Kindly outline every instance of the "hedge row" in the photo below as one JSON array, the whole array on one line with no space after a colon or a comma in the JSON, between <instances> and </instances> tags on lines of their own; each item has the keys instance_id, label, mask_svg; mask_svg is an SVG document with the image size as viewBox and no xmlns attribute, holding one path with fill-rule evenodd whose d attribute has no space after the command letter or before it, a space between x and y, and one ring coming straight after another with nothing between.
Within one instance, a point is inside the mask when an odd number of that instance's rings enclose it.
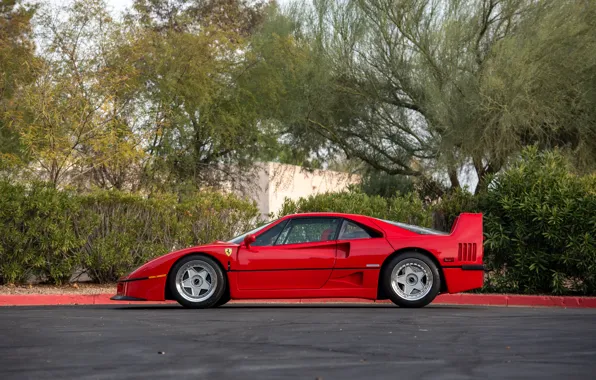
<instances>
[{"instance_id":1,"label":"hedge row","mask_svg":"<svg viewBox=\"0 0 596 380\"><path fill-rule=\"evenodd\" d=\"M60 284L68 281L77 270L83 270L96 282L110 282L150 259L176 249L231 237L254 226L258 221L259 211L255 205L230 195L202 192L179 201L173 193L147 198L115 191L99 191L91 194L81 195L68 191L59 191L41 183L18 185L0 181L0 283L25 283L33 276L43 281Z\"/></svg>"},{"instance_id":2,"label":"hedge row","mask_svg":"<svg viewBox=\"0 0 596 380\"><path fill-rule=\"evenodd\" d=\"M596 295L596 176L579 176L572 174L563 157L555 152L542 153L529 148L517 163L506 171L489 179L488 189L474 196L465 191L453 192L436 203L429 204L413 193L391 197L370 196L356 190L335 194L322 194L294 201L286 201L279 215L315 211L330 211L362 214L424 226L430 226L448 231L457 215L466 211L484 213L485 248L485 263L491 271L483 291L541 294L573 294ZM172 250L219 239L225 239L250 229L260 222L257 206L230 195L202 192L180 199L171 193L149 198L113 191L103 191L82 195L69 191L58 191L43 184L16 185L0 181L0 283L24 283L32 276L53 283L67 282L76 270L82 269L97 282L110 282L148 260Z\"/></svg>"},{"instance_id":3,"label":"hedge row","mask_svg":"<svg viewBox=\"0 0 596 380\"><path fill-rule=\"evenodd\" d=\"M527 149L519 160L507 170L488 179L487 190L475 195L459 189L433 204L424 204L415 194L397 195L388 199L353 191L336 194L324 194L301 199L297 201L286 200L281 214L320 211L332 211L362 214L426 226L449 231L456 216L463 212L482 212L484 216L485 250L485 263L490 271L484 291L535 294L573 294L596 295L596 176L578 176L573 174L563 156L555 152L540 153L534 149Z\"/></svg>"}]
</instances>

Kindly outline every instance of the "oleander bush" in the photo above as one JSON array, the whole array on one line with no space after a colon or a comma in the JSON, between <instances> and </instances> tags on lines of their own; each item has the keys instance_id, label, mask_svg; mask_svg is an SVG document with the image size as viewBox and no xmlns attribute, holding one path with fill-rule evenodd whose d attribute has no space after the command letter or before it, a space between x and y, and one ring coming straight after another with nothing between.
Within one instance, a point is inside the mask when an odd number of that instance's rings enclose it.
<instances>
[{"instance_id":1,"label":"oleander bush","mask_svg":"<svg viewBox=\"0 0 596 380\"><path fill-rule=\"evenodd\" d=\"M42 281L58 284L68 281L77 269L83 269L95 282L108 282L113 281L150 259L176 249L209 242L218 239L227 239L253 227L260 222L258 209L254 204L233 196L211 192L198 192L181 200L174 194L162 194L145 197L118 191L103 190L81 195L65 190L58 190L43 184L16 185L0 181L0 283L25 283L33 276Z\"/></svg>"},{"instance_id":2,"label":"oleander bush","mask_svg":"<svg viewBox=\"0 0 596 380\"><path fill-rule=\"evenodd\" d=\"M413 193L386 198L376 195L369 195L356 189L351 189L337 193L323 193L299 199L296 201L286 198L282 206L279 216L295 213L318 212L338 212L367 215L378 218L399 221L429 227L432 223L432 210L423 204L422 200Z\"/></svg>"},{"instance_id":3,"label":"oleander bush","mask_svg":"<svg viewBox=\"0 0 596 380\"><path fill-rule=\"evenodd\" d=\"M521 293L561 293L596 294L596 176L580 176L573 174L567 162L562 155L556 152L538 153L535 148L525 150L521 159L505 172L493 178L487 191L479 196L478 206L485 214L485 246L489 268L500 274L493 287L497 290Z\"/></svg>"},{"instance_id":4,"label":"oleander bush","mask_svg":"<svg viewBox=\"0 0 596 380\"><path fill-rule=\"evenodd\" d=\"M68 281L74 269L79 263L79 251L85 241L74 232L73 225L81 205L77 196L67 191L57 191L44 183L31 183L27 185L13 185L7 182L0 182L0 282L5 283L13 283L24 282L33 275L43 280L58 284Z\"/></svg>"},{"instance_id":5,"label":"oleander bush","mask_svg":"<svg viewBox=\"0 0 596 380\"><path fill-rule=\"evenodd\" d=\"M82 267L93 280L101 283L112 281L152 258L166 253L176 245L176 236L179 229L176 212L176 201L164 199L145 199L139 196L116 191L99 191L82 197L81 201L83 208L75 225L77 232L86 242L80 252Z\"/></svg>"}]
</instances>

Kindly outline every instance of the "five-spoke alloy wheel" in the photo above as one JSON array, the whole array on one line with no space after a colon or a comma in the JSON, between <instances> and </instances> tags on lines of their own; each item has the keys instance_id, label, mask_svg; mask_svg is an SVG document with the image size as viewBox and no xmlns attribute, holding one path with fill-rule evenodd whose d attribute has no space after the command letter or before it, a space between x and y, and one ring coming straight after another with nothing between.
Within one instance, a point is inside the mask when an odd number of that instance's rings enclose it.
<instances>
[{"instance_id":1,"label":"five-spoke alloy wheel","mask_svg":"<svg viewBox=\"0 0 596 380\"><path fill-rule=\"evenodd\" d=\"M191 308L206 308L214 306L218 303L224 294L226 287L226 277L218 264L211 258L201 255L189 255L180 260L173 266L168 278L168 285L173 296L181 305Z\"/></svg>"},{"instance_id":2,"label":"five-spoke alloy wheel","mask_svg":"<svg viewBox=\"0 0 596 380\"><path fill-rule=\"evenodd\" d=\"M416 252L406 252L393 257L384 268L382 274L382 284L385 292L392 301L401 307L422 307L428 305L437 295L440 289L440 276L438 268L430 258L423 254Z\"/></svg>"}]
</instances>

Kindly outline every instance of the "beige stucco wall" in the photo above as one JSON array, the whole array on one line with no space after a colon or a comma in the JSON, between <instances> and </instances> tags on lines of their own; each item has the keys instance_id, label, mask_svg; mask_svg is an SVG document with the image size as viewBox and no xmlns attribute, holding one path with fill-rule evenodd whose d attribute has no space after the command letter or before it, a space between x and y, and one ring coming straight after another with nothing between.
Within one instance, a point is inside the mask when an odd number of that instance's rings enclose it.
<instances>
[{"instance_id":1,"label":"beige stucco wall","mask_svg":"<svg viewBox=\"0 0 596 380\"><path fill-rule=\"evenodd\" d=\"M311 195L319 193L332 192L338 192L344 190L350 184L357 184L360 180L359 176L335 171L323 170L308 171L300 166L281 164L272 162L258 163L257 188L252 193L251 197L255 200L263 216L272 212L276 214L280 209L286 197L294 200Z\"/></svg>"}]
</instances>

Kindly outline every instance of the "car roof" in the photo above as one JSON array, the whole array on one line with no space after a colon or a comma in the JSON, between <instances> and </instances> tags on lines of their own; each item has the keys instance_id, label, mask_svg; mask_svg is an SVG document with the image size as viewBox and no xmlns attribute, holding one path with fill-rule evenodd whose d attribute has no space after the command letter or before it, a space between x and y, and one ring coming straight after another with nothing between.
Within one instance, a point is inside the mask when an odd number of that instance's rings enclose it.
<instances>
[{"instance_id":1,"label":"car roof","mask_svg":"<svg viewBox=\"0 0 596 380\"><path fill-rule=\"evenodd\" d=\"M341 213L337 212L307 212L303 213L299 213L289 214L285 216L284 217L284 218L288 218L298 216L306 216L304 217L313 216L323 216L344 217L351 217L368 218L372 218L372 217L360 214Z\"/></svg>"},{"instance_id":2,"label":"car roof","mask_svg":"<svg viewBox=\"0 0 596 380\"><path fill-rule=\"evenodd\" d=\"M297 217L344 217L357 220L360 219L366 219L378 226L383 224L385 228L397 228L418 234L429 235L448 235L448 233L446 232L405 223L403 222L382 219L370 216L359 214L332 212L309 212L305 213L297 213L286 215L282 219Z\"/></svg>"}]
</instances>

